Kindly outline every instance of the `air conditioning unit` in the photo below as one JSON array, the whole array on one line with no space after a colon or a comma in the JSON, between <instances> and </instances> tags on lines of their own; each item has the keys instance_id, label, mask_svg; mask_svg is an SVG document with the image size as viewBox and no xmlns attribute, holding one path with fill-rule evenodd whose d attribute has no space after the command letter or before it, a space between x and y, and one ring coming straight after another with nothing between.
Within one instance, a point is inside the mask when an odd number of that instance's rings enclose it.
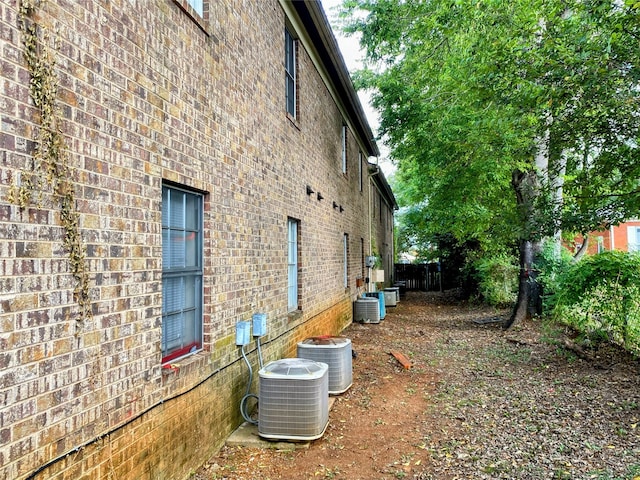
<instances>
[{"instance_id":1,"label":"air conditioning unit","mask_svg":"<svg viewBox=\"0 0 640 480\"><path fill-rule=\"evenodd\" d=\"M399 303L401 299L400 298L400 287L396 285L394 285L394 286L386 288L385 287L385 291L394 291L396 295L396 303Z\"/></svg>"},{"instance_id":2,"label":"air conditioning unit","mask_svg":"<svg viewBox=\"0 0 640 480\"><path fill-rule=\"evenodd\" d=\"M297 357L324 363L328 365L328 391L330 395L337 395L343 393L351 387L352 383L352 347L351 340L343 337L321 336L309 338L297 344Z\"/></svg>"},{"instance_id":3,"label":"air conditioning unit","mask_svg":"<svg viewBox=\"0 0 640 480\"><path fill-rule=\"evenodd\" d=\"M358 298L354 303L354 321L361 323L380 323L380 310L378 298L362 297L364 298Z\"/></svg>"},{"instance_id":4,"label":"air conditioning unit","mask_svg":"<svg viewBox=\"0 0 640 480\"><path fill-rule=\"evenodd\" d=\"M385 288L383 292L384 296L385 306L394 307L397 305L397 294L395 289L391 288Z\"/></svg>"},{"instance_id":5,"label":"air conditioning unit","mask_svg":"<svg viewBox=\"0 0 640 480\"><path fill-rule=\"evenodd\" d=\"M376 291L378 292L368 292L364 294L368 297L370 297L377 298L379 302L380 316L380 320L384 319L386 315L384 292L380 291Z\"/></svg>"},{"instance_id":6,"label":"air conditioning unit","mask_svg":"<svg viewBox=\"0 0 640 480\"><path fill-rule=\"evenodd\" d=\"M328 365L311 360L298 358L287 358L268 363L259 372L259 390L258 433L262 438L308 441L320 438L324 433L328 424L329 407L328 394Z\"/></svg>"},{"instance_id":7,"label":"air conditioning unit","mask_svg":"<svg viewBox=\"0 0 640 480\"><path fill-rule=\"evenodd\" d=\"M406 290L407 292L406 282L402 281L398 282L395 282L393 286L393 287L397 287L399 290L399 298L401 299L406 297Z\"/></svg>"}]
</instances>

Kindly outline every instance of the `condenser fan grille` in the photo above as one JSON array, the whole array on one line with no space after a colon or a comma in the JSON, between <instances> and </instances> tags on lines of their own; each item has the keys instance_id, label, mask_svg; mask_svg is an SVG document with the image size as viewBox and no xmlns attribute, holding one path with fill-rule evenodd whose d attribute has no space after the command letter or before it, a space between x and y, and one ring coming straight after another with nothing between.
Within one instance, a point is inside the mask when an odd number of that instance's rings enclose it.
<instances>
[{"instance_id":1,"label":"condenser fan grille","mask_svg":"<svg viewBox=\"0 0 640 480\"><path fill-rule=\"evenodd\" d=\"M380 291L376 291L378 292L369 292L365 293L365 297L368 298L377 298L379 302L379 306L380 314L379 312L380 320L384 320L386 313L385 301L384 292Z\"/></svg>"},{"instance_id":2,"label":"condenser fan grille","mask_svg":"<svg viewBox=\"0 0 640 480\"><path fill-rule=\"evenodd\" d=\"M348 390L352 383L352 345L350 339L342 337L313 337L297 344L297 357L304 358L324 363L328 365L328 388L329 394L335 395L340 394Z\"/></svg>"},{"instance_id":3,"label":"condenser fan grille","mask_svg":"<svg viewBox=\"0 0 640 480\"><path fill-rule=\"evenodd\" d=\"M272 439L313 440L322 436L328 423L328 365L306 359L283 359L266 365L259 373L259 395L258 432L261 437Z\"/></svg>"},{"instance_id":4,"label":"condenser fan grille","mask_svg":"<svg viewBox=\"0 0 640 480\"><path fill-rule=\"evenodd\" d=\"M380 323L380 310L378 298L366 297L357 299L354 303L354 321L361 323Z\"/></svg>"},{"instance_id":5,"label":"condenser fan grille","mask_svg":"<svg viewBox=\"0 0 640 480\"><path fill-rule=\"evenodd\" d=\"M384 289L383 294L384 296L385 306L389 306L392 307L397 306L397 295L395 290L389 289Z\"/></svg>"}]
</instances>

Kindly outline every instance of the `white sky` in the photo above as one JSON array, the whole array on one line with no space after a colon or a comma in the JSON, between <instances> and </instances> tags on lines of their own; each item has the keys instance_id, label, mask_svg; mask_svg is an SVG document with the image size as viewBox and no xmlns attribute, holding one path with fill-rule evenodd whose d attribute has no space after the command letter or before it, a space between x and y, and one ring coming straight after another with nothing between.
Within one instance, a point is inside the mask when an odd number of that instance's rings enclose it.
<instances>
[{"instance_id":1,"label":"white sky","mask_svg":"<svg viewBox=\"0 0 640 480\"><path fill-rule=\"evenodd\" d=\"M363 55L360 49L358 38L354 36L346 37L334 28L333 29L334 33L347 67L351 72L361 68L362 64L361 62ZM370 106L369 95L365 92L360 91L358 93L362 106L372 129L376 135L379 124L379 120L377 112ZM338 6L342 4L342 0L320 0L331 25L333 26L336 22ZM387 154L388 150L382 142L378 142L378 146L381 152L380 162L379 163L383 171L387 177L396 169L387 158Z\"/></svg>"}]
</instances>

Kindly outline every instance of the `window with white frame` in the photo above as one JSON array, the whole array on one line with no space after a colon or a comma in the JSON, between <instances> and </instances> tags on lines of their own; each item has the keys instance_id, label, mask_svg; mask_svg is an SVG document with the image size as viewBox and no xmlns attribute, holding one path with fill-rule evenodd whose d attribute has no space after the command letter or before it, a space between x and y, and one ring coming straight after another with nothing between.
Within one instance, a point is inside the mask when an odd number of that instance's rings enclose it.
<instances>
[{"instance_id":1,"label":"window with white frame","mask_svg":"<svg viewBox=\"0 0 640 480\"><path fill-rule=\"evenodd\" d=\"M162 191L162 343L161 347L163 363L196 351L202 348L203 329L202 324L202 315L203 243L202 239L203 199L202 195L175 187L164 185Z\"/></svg>"},{"instance_id":2,"label":"window with white frame","mask_svg":"<svg viewBox=\"0 0 640 480\"><path fill-rule=\"evenodd\" d=\"M633 252L640 251L640 226L627 226L628 242L628 251Z\"/></svg>"},{"instance_id":3,"label":"window with white frame","mask_svg":"<svg viewBox=\"0 0 640 480\"><path fill-rule=\"evenodd\" d=\"M286 94L286 110L288 114L295 118L297 117L296 80L297 68L296 41L290 30L285 27L285 72Z\"/></svg>"},{"instance_id":4,"label":"window with white frame","mask_svg":"<svg viewBox=\"0 0 640 480\"><path fill-rule=\"evenodd\" d=\"M298 309L299 305L298 298L299 294L298 287L298 244L299 222L300 221L290 218L288 220L288 302L288 311L293 311Z\"/></svg>"},{"instance_id":5,"label":"window with white frame","mask_svg":"<svg viewBox=\"0 0 640 480\"><path fill-rule=\"evenodd\" d=\"M344 268L343 272L344 280L344 288L348 288L349 285L348 280L348 252L349 254L348 247L348 234L344 232L343 239L343 250Z\"/></svg>"},{"instance_id":6,"label":"window with white frame","mask_svg":"<svg viewBox=\"0 0 640 480\"><path fill-rule=\"evenodd\" d=\"M361 275L363 279L365 276L365 248L364 239L362 238L360 239L361 253Z\"/></svg>"},{"instance_id":7,"label":"window with white frame","mask_svg":"<svg viewBox=\"0 0 640 480\"><path fill-rule=\"evenodd\" d=\"M341 131L341 153L342 171L343 175L347 173L347 126L343 123Z\"/></svg>"},{"instance_id":8,"label":"window with white frame","mask_svg":"<svg viewBox=\"0 0 640 480\"><path fill-rule=\"evenodd\" d=\"M196 13L202 17L204 16L204 0L187 0L187 2Z\"/></svg>"},{"instance_id":9,"label":"window with white frame","mask_svg":"<svg viewBox=\"0 0 640 480\"><path fill-rule=\"evenodd\" d=\"M363 156L362 151L359 151L358 160L358 166L359 186L359 191L362 192L363 190Z\"/></svg>"}]
</instances>

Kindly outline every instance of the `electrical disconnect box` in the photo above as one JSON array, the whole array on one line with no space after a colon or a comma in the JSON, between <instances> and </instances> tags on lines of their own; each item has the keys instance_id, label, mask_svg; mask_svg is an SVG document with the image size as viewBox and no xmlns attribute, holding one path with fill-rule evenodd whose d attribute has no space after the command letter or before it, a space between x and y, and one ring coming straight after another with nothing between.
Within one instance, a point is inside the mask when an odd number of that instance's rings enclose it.
<instances>
[{"instance_id":1,"label":"electrical disconnect box","mask_svg":"<svg viewBox=\"0 0 640 480\"><path fill-rule=\"evenodd\" d=\"M250 344L251 330L251 321L241 321L236 324L236 346L244 346Z\"/></svg>"},{"instance_id":2,"label":"electrical disconnect box","mask_svg":"<svg viewBox=\"0 0 640 480\"><path fill-rule=\"evenodd\" d=\"M257 313L253 315L252 319L253 321L253 337L261 337L267 334L267 317L266 313Z\"/></svg>"}]
</instances>

